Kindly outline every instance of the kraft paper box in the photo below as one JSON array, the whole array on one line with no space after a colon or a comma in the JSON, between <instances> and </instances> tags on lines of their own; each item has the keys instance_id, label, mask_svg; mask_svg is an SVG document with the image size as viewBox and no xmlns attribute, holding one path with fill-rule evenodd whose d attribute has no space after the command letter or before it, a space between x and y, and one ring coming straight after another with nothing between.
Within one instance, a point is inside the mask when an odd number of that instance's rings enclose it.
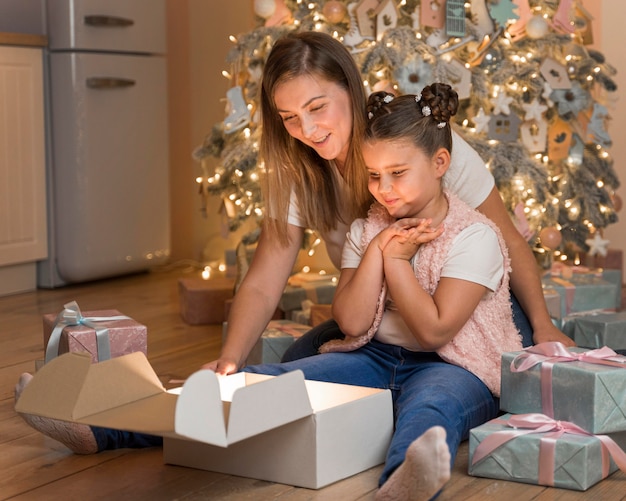
<instances>
[{"instance_id":1,"label":"kraft paper box","mask_svg":"<svg viewBox=\"0 0 626 501\"><path fill-rule=\"evenodd\" d=\"M191 325L220 324L225 320L225 301L233 297L234 293L234 279L218 277L205 280L198 277L188 277L186 278L180 278L178 283L179 289L180 311L181 316L185 322Z\"/></svg>"},{"instance_id":2,"label":"kraft paper box","mask_svg":"<svg viewBox=\"0 0 626 501\"><path fill-rule=\"evenodd\" d=\"M393 430L391 394L386 390L305 380L301 371L294 371L277 377L240 373L229 376L218 376L210 370L201 370L191 375L181 388L166 392L143 353L135 353L93 365L85 355L69 353L56 358L35 374L16 405L16 411L92 425L164 436L164 459L167 463L316 489L384 463Z\"/></svg>"},{"instance_id":3,"label":"kraft paper box","mask_svg":"<svg viewBox=\"0 0 626 501\"><path fill-rule=\"evenodd\" d=\"M559 311L555 311L554 306L548 305L553 319L562 320L571 313L605 309L610 310L620 309L621 303L621 272L617 270L592 270L586 273L573 273L571 277L565 278L559 276L549 275L542 277L542 285L544 289L544 298L547 290L558 293L560 297Z\"/></svg>"},{"instance_id":4,"label":"kraft paper box","mask_svg":"<svg viewBox=\"0 0 626 501\"><path fill-rule=\"evenodd\" d=\"M147 355L147 327L115 310L99 310L82 312L78 311L86 320L94 318L111 318L111 321L99 321L91 323L95 328L86 324L72 325L64 325L58 340L58 352L46 357L46 362L58 354L70 352L80 352L89 354L93 363L103 359L117 357L134 352L139 351ZM43 319L43 339L45 352L50 341L59 315L55 314L44 314ZM103 356L99 352L97 335L105 335L108 339L107 345L110 352L110 357ZM114 321L114 317L126 317ZM106 328L106 332L101 331Z\"/></svg>"},{"instance_id":5,"label":"kraft paper box","mask_svg":"<svg viewBox=\"0 0 626 501\"><path fill-rule=\"evenodd\" d=\"M622 350L626 349L626 312L618 312L614 313L600 313L574 317L570 319L567 319L563 327L563 332L573 339L578 346L588 348L599 348L606 346L614 350Z\"/></svg>"},{"instance_id":6,"label":"kraft paper box","mask_svg":"<svg viewBox=\"0 0 626 501\"><path fill-rule=\"evenodd\" d=\"M273 320L269 322L261 337L252 349L246 361L246 365L253 365L269 363L280 363L282 357L285 352L294 342L298 338L311 329L311 326L295 322L285 319ZM225 339L227 328L227 322L223 323L223 342Z\"/></svg>"},{"instance_id":7,"label":"kraft paper box","mask_svg":"<svg viewBox=\"0 0 626 501\"><path fill-rule=\"evenodd\" d=\"M549 438L550 433L531 433L517 436L494 449L477 463L473 462L477 448L486 438L500 432L510 432L514 429L505 423L512 417L509 413L470 430L469 449L469 474L473 476L513 481L537 485L545 485L574 490L584 491L603 479L602 446L601 441L595 437L567 433L558 438L555 445L553 462L544 466L551 467L549 475L551 482L543 481L539 473L541 440ZM608 467L608 474L614 473L618 468L612 458Z\"/></svg>"},{"instance_id":8,"label":"kraft paper box","mask_svg":"<svg viewBox=\"0 0 626 501\"><path fill-rule=\"evenodd\" d=\"M593 434L626 431L626 357L616 355L619 367L575 361L553 363L551 379L552 412L542 406L542 384L541 363L523 372L511 372L511 361L526 351L509 352L502 354L502 369L500 409L513 414L542 413L560 420L572 422ZM590 352L582 348L570 348L566 350L575 353Z\"/></svg>"}]
</instances>

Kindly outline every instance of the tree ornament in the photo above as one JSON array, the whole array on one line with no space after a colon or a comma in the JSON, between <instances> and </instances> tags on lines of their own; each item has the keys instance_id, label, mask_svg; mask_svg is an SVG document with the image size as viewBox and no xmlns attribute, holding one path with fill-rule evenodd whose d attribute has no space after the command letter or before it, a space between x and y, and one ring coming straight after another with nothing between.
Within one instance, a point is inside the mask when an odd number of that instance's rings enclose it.
<instances>
[{"instance_id":1,"label":"tree ornament","mask_svg":"<svg viewBox=\"0 0 626 501\"><path fill-rule=\"evenodd\" d=\"M341 2L337 0L329 0L323 5L322 13L327 20L332 24L336 24L341 22L347 14L347 9L345 5Z\"/></svg>"},{"instance_id":2,"label":"tree ornament","mask_svg":"<svg viewBox=\"0 0 626 501\"><path fill-rule=\"evenodd\" d=\"M264 19L268 19L273 15L276 9L276 4L275 0L254 0L254 10L255 14Z\"/></svg>"},{"instance_id":3,"label":"tree ornament","mask_svg":"<svg viewBox=\"0 0 626 501\"><path fill-rule=\"evenodd\" d=\"M541 244L544 248L551 250L556 250L560 245L562 241L562 236L560 231L555 227L545 227L540 231L539 236Z\"/></svg>"},{"instance_id":4,"label":"tree ornament","mask_svg":"<svg viewBox=\"0 0 626 501\"><path fill-rule=\"evenodd\" d=\"M537 15L533 15L526 23L526 33L530 38L535 39L541 39L546 36L549 30L549 26L547 20L543 16Z\"/></svg>"},{"instance_id":5,"label":"tree ornament","mask_svg":"<svg viewBox=\"0 0 626 501\"><path fill-rule=\"evenodd\" d=\"M599 231L595 231L593 239L586 239L585 243L590 247L588 253L591 256L599 255L603 256L607 256L609 240L602 238Z\"/></svg>"}]
</instances>

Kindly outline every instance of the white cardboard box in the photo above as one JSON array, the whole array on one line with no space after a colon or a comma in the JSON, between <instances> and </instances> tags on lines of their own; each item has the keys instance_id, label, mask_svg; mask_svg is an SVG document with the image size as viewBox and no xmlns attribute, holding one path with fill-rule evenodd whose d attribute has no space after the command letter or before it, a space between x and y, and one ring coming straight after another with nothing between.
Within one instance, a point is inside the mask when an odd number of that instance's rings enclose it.
<instances>
[{"instance_id":1,"label":"white cardboard box","mask_svg":"<svg viewBox=\"0 0 626 501\"><path fill-rule=\"evenodd\" d=\"M166 392L143 353L137 352L94 365L85 354L68 353L54 359L39 370L24 391L16 406L17 411L99 426L154 434L164 437L164 461L168 463L316 489L360 472L384 462L393 430L391 394L386 390L304 380L302 372L296 371L276 377L243 373L220 377L208 369L191 374L182 388Z\"/></svg>"}]
</instances>

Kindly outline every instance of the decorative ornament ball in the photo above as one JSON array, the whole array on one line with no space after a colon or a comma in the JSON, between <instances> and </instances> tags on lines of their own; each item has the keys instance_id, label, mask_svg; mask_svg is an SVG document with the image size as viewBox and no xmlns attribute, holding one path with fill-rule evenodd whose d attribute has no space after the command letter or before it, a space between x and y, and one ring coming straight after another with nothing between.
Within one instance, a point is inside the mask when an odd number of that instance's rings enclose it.
<instances>
[{"instance_id":1,"label":"decorative ornament ball","mask_svg":"<svg viewBox=\"0 0 626 501\"><path fill-rule=\"evenodd\" d=\"M254 0L254 10L255 14L262 18L267 19L271 17L275 13L276 7L276 0Z\"/></svg>"},{"instance_id":2,"label":"decorative ornament ball","mask_svg":"<svg viewBox=\"0 0 626 501\"><path fill-rule=\"evenodd\" d=\"M553 227L545 227L540 231L539 236L542 246L548 249L552 250L556 250L560 245L562 241L562 237L561 233L557 228Z\"/></svg>"},{"instance_id":3,"label":"decorative ornament ball","mask_svg":"<svg viewBox=\"0 0 626 501\"><path fill-rule=\"evenodd\" d=\"M322 13L327 20L332 24L336 24L342 21L346 15L347 11L346 5L338 0L329 0L323 5Z\"/></svg>"},{"instance_id":4,"label":"decorative ornament ball","mask_svg":"<svg viewBox=\"0 0 626 501\"><path fill-rule=\"evenodd\" d=\"M622 200L620 196L616 194L615 194L611 197L613 205L615 211L618 212L622 209L623 205L623 204Z\"/></svg>"},{"instance_id":5,"label":"decorative ornament ball","mask_svg":"<svg viewBox=\"0 0 626 501\"><path fill-rule=\"evenodd\" d=\"M480 64L480 67L486 70L492 70L497 69L501 61L500 53L496 48L491 47L486 51Z\"/></svg>"},{"instance_id":6,"label":"decorative ornament ball","mask_svg":"<svg viewBox=\"0 0 626 501\"><path fill-rule=\"evenodd\" d=\"M535 15L530 18L527 22L526 27L526 32L529 37L533 39L539 39L544 37L549 31L549 27L546 19L539 15Z\"/></svg>"}]
</instances>

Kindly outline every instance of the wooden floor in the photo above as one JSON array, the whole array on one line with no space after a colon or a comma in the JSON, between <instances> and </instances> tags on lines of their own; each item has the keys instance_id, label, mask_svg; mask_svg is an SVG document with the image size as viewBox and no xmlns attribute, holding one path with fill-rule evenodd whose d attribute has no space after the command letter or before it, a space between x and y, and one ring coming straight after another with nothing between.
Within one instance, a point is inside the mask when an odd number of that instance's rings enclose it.
<instances>
[{"instance_id":1,"label":"wooden floor","mask_svg":"<svg viewBox=\"0 0 626 501\"><path fill-rule=\"evenodd\" d=\"M220 348L221 326L188 326L179 317L177 279L189 273L185 270L169 270L53 290L43 290L0 298L0 499L39 500L91 500L102 499L131 500L273 500L373 500L381 466L317 491L163 464L161 448L110 451L90 456L75 456L58 443L30 429L14 411L13 388L20 374L34 369L35 360L43 357L42 314L59 312L67 301L76 300L82 310L117 309L148 326L149 338L149 360L163 381L186 378L205 362L215 358ZM467 476L468 447L464 442L459 452L451 480L439 497L439 501L460 500L564 500L626 500L626 474L618 472L584 493Z\"/></svg>"}]
</instances>

